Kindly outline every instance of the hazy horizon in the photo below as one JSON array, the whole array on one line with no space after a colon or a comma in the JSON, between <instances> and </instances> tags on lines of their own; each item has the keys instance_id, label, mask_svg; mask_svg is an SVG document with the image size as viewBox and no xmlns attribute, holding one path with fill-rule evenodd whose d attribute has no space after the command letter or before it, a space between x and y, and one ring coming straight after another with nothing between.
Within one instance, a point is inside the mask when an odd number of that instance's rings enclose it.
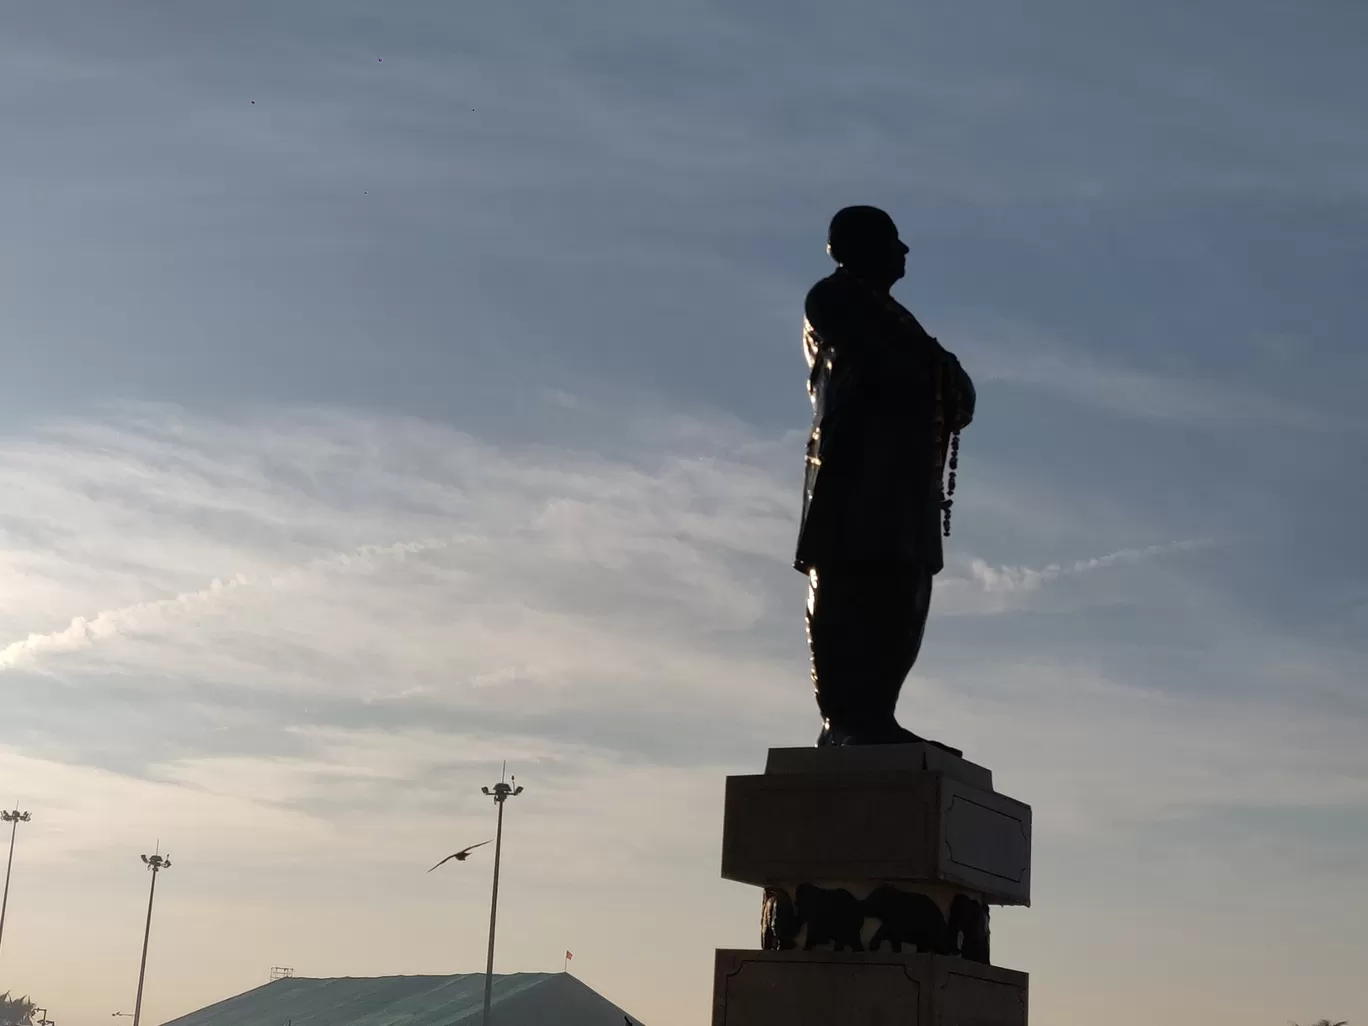
<instances>
[{"instance_id":1,"label":"hazy horizon","mask_svg":"<svg viewBox=\"0 0 1368 1026\"><path fill-rule=\"evenodd\" d=\"M1208 1021L1366 1020L1368 781L1368 578L1364 321L1368 183L1366 7L1206 0L1155 7L1061 0L1032 5L604 3L584 12L540 1L464 8L418 0L164 5L53 0L10 10L0 44L3 125L0 425L0 796L35 814L20 828L0 961L0 989L30 994L62 1026L97 1026L133 1006L148 880L138 856L159 846L175 863L159 881L143 1017L156 1024L264 982L272 964L313 976L473 972L484 968L491 849L428 875L437 858L493 835L492 785L504 759L527 791L508 805L497 972L571 970L649 1026L686 1026L708 1016L714 948L758 946L760 893L718 878L723 778L761 769L767 747L811 744L817 734L802 627L804 580L790 568L809 410L799 335L804 291L828 271L824 226L840 205L871 202L891 211L913 251L896 294L963 363L978 385L979 418L964 434L955 521L921 660L903 692L902 721L993 769L997 789L1035 808L1033 907L993 913L993 961L1029 972L1035 1023Z\"/></svg>"}]
</instances>

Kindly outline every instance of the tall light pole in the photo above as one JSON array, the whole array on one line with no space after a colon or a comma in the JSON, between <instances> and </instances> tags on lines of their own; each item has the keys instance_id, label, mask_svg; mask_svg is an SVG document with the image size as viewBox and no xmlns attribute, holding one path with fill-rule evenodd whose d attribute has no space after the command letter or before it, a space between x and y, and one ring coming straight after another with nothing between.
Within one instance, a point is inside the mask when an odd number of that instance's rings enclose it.
<instances>
[{"instance_id":1,"label":"tall light pole","mask_svg":"<svg viewBox=\"0 0 1368 1026\"><path fill-rule=\"evenodd\" d=\"M0 821L12 823L11 839L4 887L3 900L0 900L0 943L2 943L10 880L17 827L20 822L29 822L31 818L30 812L26 811L21 812L17 807L15 809L0 811Z\"/></svg>"},{"instance_id":2,"label":"tall light pole","mask_svg":"<svg viewBox=\"0 0 1368 1026\"><path fill-rule=\"evenodd\" d=\"M141 858L151 871L152 875L137 991L133 1016L133 1026L139 1026L150 933L150 929L157 874L172 865L168 856L157 854L150 856L143 854Z\"/></svg>"},{"instance_id":3,"label":"tall light pole","mask_svg":"<svg viewBox=\"0 0 1368 1026\"><path fill-rule=\"evenodd\" d=\"M494 864L487 965L484 995L482 1026L489 1026L492 992L498 892L501 852L502 828L504 804L507 798L521 794L524 788L515 784L515 777L509 783L502 780L492 788L482 787L482 793L493 798L497 808L496 850ZM506 762L503 769L506 773Z\"/></svg>"}]
</instances>

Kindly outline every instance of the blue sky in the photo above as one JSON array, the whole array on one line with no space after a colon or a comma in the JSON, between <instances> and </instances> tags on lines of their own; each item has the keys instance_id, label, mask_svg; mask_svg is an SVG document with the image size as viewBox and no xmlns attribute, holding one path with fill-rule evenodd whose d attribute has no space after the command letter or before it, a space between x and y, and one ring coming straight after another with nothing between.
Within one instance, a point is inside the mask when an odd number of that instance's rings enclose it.
<instances>
[{"instance_id":1,"label":"blue sky","mask_svg":"<svg viewBox=\"0 0 1368 1026\"><path fill-rule=\"evenodd\" d=\"M708 1010L712 948L756 945L757 893L717 879L722 779L815 734L802 635L803 579L789 569L808 417L799 334L803 291L826 271L824 224L838 206L869 201L892 211L913 251L898 295L964 363L979 385L980 417L965 436L956 521L923 658L903 694L902 720L957 744L1036 811L1035 906L995 918L995 960L1030 971L1037 1022L1270 1021L1364 1017L1368 842L1368 587L1365 356L1368 135L1362 124L1368 9L1347 3L1017 4L554 4L49 2L9 13L0 40L0 216L0 686L6 699L0 778L36 816L20 835L0 984L34 993L65 1026L97 1023L131 1004L145 882L135 855L159 842L178 859L161 889L145 1012L157 1022L263 981L272 963L310 975L466 971L482 966L488 858L426 877L434 857L487 836L492 813L478 793L506 757L528 790L511 809L499 967L556 969L567 947L582 978L653 1026L699 1022Z\"/></svg>"}]
</instances>

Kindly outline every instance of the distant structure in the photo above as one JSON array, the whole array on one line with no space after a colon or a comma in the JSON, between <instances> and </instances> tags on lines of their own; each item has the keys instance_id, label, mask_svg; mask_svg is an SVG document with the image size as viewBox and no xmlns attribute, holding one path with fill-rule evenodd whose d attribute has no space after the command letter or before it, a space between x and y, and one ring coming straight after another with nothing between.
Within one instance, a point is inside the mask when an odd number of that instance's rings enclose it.
<instances>
[{"instance_id":1,"label":"distant structure","mask_svg":"<svg viewBox=\"0 0 1368 1026\"><path fill-rule=\"evenodd\" d=\"M273 982L280 979L285 979L294 977L295 973L294 969L290 967L278 966L271 966L269 972L269 980Z\"/></svg>"},{"instance_id":2,"label":"distant structure","mask_svg":"<svg viewBox=\"0 0 1368 1026\"><path fill-rule=\"evenodd\" d=\"M287 976L173 1020L164 1026L278 1026L293 1021L325 1021L331 1026L371 1026L375 1023L404 1021L412 1026L443 1026L455 1022L477 1022L483 1008L485 973L468 973L448 976L402 976L316 979ZM560 972L503 974L495 977L491 1002L499 1026L606 1026L627 1022L640 1026L640 1022L571 975Z\"/></svg>"}]
</instances>

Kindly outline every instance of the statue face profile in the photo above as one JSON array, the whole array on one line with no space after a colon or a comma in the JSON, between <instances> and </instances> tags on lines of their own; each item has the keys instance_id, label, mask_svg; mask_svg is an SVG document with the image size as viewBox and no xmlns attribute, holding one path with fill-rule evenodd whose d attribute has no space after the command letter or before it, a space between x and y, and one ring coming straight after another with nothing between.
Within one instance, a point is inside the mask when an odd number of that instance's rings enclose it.
<instances>
[{"instance_id":1,"label":"statue face profile","mask_svg":"<svg viewBox=\"0 0 1368 1026\"><path fill-rule=\"evenodd\" d=\"M888 289L906 274L906 258L911 249L900 239L896 225L886 211L870 206L851 206L838 211L831 222L828 234L828 252L838 263L870 284Z\"/></svg>"}]
</instances>

